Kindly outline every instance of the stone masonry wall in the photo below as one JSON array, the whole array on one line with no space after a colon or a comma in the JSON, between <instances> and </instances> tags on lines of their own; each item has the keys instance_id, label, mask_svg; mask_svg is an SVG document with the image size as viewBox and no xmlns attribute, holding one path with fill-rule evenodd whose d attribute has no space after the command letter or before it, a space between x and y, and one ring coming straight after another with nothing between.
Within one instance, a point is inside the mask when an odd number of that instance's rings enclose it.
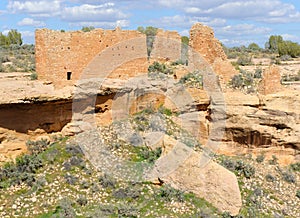
<instances>
[{"instance_id":1,"label":"stone masonry wall","mask_svg":"<svg viewBox=\"0 0 300 218\"><path fill-rule=\"evenodd\" d=\"M263 76L262 80L259 85L259 93L260 93L264 95L271 94L273 94L281 90L282 90L281 82L281 78L280 69L276 66L270 66L268 69L267 68L263 74Z\"/></svg>"},{"instance_id":2,"label":"stone masonry wall","mask_svg":"<svg viewBox=\"0 0 300 218\"><path fill-rule=\"evenodd\" d=\"M181 36L175 31L164 31L160 29L159 29L156 35L155 41L154 41L153 45L153 49L151 53L151 57L154 57L154 59L165 60L179 60L181 57Z\"/></svg>"},{"instance_id":3,"label":"stone masonry wall","mask_svg":"<svg viewBox=\"0 0 300 218\"><path fill-rule=\"evenodd\" d=\"M94 59L96 55L112 46L130 39L141 37L145 37L145 35L137 31L132 31L128 30L124 31L119 29L109 30L96 29L92 31L88 32L77 31L73 32L64 32L45 29L36 30L35 38L36 36L36 69L40 79L52 81L55 85L62 86L66 84L71 84L79 79L85 67ZM126 46L124 47L119 47L117 52L118 58L122 59L126 54L126 50L133 49L132 46ZM67 72L71 72L71 80L67 82ZM145 42L145 48L146 46L146 40Z\"/></svg>"},{"instance_id":4,"label":"stone masonry wall","mask_svg":"<svg viewBox=\"0 0 300 218\"><path fill-rule=\"evenodd\" d=\"M197 24L193 25L190 31L190 38L189 45L194 51L199 53L213 68L214 72L219 76L220 80L226 83L230 80L233 75L238 73L230 63L227 59L227 57L224 51L220 42L214 36L214 32L210 27L203 25L199 23L195 23Z\"/></svg>"},{"instance_id":5,"label":"stone masonry wall","mask_svg":"<svg viewBox=\"0 0 300 218\"><path fill-rule=\"evenodd\" d=\"M94 59L104 58L106 59L96 66L98 72L107 68L103 65L113 65L112 71L108 77L124 79L135 76L141 73L145 73L150 63L156 60L169 60L173 61L181 59L181 37L176 31L168 31L158 30L156 38L154 42L150 60L147 59L147 53L146 36L138 31L132 30L122 30L118 28L114 30L95 29L89 32L76 31L68 32L55 31L46 29L37 30L35 35L36 39L36 70L40 79L51 81L55 85L60 87L72 84L80 79L85 69ZM198 23L191 28L190 35L190 47L201 55L220 77L224 81L228 82L232 75L237 73L227 60L226 56L219 41L214 38L213 29ZM128 59L128 55L135 49L139 49L140 54L137 59ZM98 56L105 51L105 55ZM68 71L70 79L68 82ZM119 65L114 65L115 61Z\"/></svg>"}]
</instances>

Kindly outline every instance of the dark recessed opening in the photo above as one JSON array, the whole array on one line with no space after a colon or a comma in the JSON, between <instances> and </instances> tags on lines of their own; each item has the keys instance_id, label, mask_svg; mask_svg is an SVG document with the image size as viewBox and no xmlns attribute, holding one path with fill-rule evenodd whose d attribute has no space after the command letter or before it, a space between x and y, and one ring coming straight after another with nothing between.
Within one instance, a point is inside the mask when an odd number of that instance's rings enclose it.
<instances>
[{"instance_id":1,"label":"dark recessed opening","mask_svg":"<svg viewBox=\"0 0 300 218\"><path fill-rule=\"evenodd\" d=\"M72 72L67 72L67 80L71 80Z\"/></svg>"}]
</instances>

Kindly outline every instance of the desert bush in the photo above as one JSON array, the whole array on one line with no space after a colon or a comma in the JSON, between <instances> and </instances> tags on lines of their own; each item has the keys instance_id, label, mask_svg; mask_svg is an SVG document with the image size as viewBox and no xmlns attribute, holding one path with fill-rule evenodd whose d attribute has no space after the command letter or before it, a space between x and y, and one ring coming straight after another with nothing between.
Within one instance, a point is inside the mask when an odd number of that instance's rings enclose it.
<instances>
[{"instance_id":1,"label":"desert bush","mask_svg":"<svg viewBox=\"0 0 300 218\"><path fill-rule=\"evenodd\" d=\"M190 72L182 77L181 78L179 81L179 83L187 85L188 87L201 88L203 87L203 77L199 72L195 71L196 72Z\"/></svg>"},{"instance_id":2,"label":"desert bush","mask_svg":"<svg viewBox=\"0 0 300 218\"><path fill-rule=\"evenodd\" d=\"M70 185L74 185L78 182L78 178L70 174L65 174L67 175L64 175L65 182Z\"/></svg>"},{"instance_id":3,"label":"desert bush","mask_svg":"<svg viewBox=\"0 0 300 218\"><path fill-rule=\"evenodd\" d=\"M257 51L261 50L261 49L258 44L254 43L252 43L248 45L248 49L251 51Z\"/></svg>"},{"instance_id":4,"label":"desert bush","mask_svg":"<svg viewBox=\"0 0 300 218\"><path fill-rule=\"evenodd\" d=\"M171 66L184 65L185 65L185 62L184 61L180 59L180 60L175 61L171 63Z\"/></svg>"},{"instance_id":5,"label":"desert bush","mask_svg":"<svg viewBox=\"0 0 300 218\"><path fill-rule=\"evenodd\" d=\"M296 197L300 199L300 189L296 191Z\"/></svg>"},{"instance_id":6,"label":"desert bush","mask_svg":"<svg viewBox=\"0 0 300 218\"><path fill-rule=\"evenodd\" d=\"M251 178L255 173L255 168L252 166L243 162L242 160L232 160L226 157L221 159L221 165L222 165L229 170L230 170L241 176L245 176L247 178Z\"/></svg>"},{"instance_id":7,"label":"desert bush","mask_svg":"<svg viewBox=\"0 0 300 218\"><path fill-rule=\"evenodd\" d=\"M50 217L55 218L63 217L66 218L72 218L76 217L76 213L73 206L75 204L68 198L64 198L60 201L59 206L57 206L55 211L53 215Z\"/></svg>"},{"instance_id":8,"label":"desert bush","mask_svg":"<svg viewBox=\"0 0 300 218\"><path fill-rule=\"evenodd\" d=\"M285 82L289 82L300 81L300 75L298 72L298 75L283 75L281 81Z\"/></svg>"},{"instance_id":9,"label":"desert bush","mask_svg":"<svg viewBox=\"0 0 300 218\"><path fill-rule=\"evenodd\" d=\"M80 146L78 145L67 144L65 148L66 152L70 154L71 155L83 155L83 152Z\"/></svg>"},{"instance_id":10,"label":"desert bush","mask_svg":"<svg viewBox=\"0 0 300 218\"><path fill-rule=\"evenodd\" d=\"M173 70L167 67L165 64L157 62L156 60L155 62L148 67L148 73L161 73L169 75L167 74L173 74Z\"/></svg>"},{"instance_id":11,"label":"desert bush","mask_svg":"<svg viewBox=\"0 0 300 218\"><path fill-rule=\"evenodd\" d=\"M95 29L95 27L91 26L86 26L82 27L81 31L85 32L89 32Z\"/></svg>"},{"instance_id":12,"label":"desert bush","mask_svg":"<svg viewBox=\"0 0 300 218\"><path fill-rule=\"evenodd\" d=\"M291 165L289 166L291 170L296 172L300 172L300 162L296 162L298 163L289 164Z\"/></svg>"},{"instance_id":13,"label":"desert bush","mask_svg":"<svg viewBox=\"0 0 300 218\"><path fill-rule=\"evenodd\" d=\"M167 201L171 202L173 200L181 202L184 202L184 192L180 190L175 189L168 185L165 185L161 187L158 194L159 197L162 198Z\"/></svg>"},{"instance_id":14,"label":"desert bush","mask_svg":"<svg viewBox=\"0 0 300 218\"><path fill-rule=\"evenodd\" d=\"M257 68L255 71L254 75L253 76L253 77L258 79L262 78L262 72L263 72L261 68Z\"/></svg>"},{"instance_id":15,"label":"desert bush","mask_svg":"<svg viewBox=\"0 0 300 218\"><path fill-rule=\"evenodd\" d=\"M172 113L171 109L169 109L165 107L162 105L158 108L158 112L159 112L165 115L170 116L172 115Z\"/></svg>"},{"instance_id":16,"label":"desert bush","mask_svg":"<svg viewBox=\"0 0 300 218\"><path fill-rule=\"evenodd\" d=\"M287 56L287 55L292 57L295 58L299 56L300 56L300 45L298 43L289 41L283 41L279 43L278 44L278 52L280 56Z\"/></svg>"},{"instance_id":17,"label":"desert bush","mask_svg":"<svg viewBox=\"0 0 300 218\"><path fill-rule=\"evenodd\" d=\"M272 155L272 159L270 161L269 159L269 164L274 165L278 164L277 163L278 158L274 155Z\"/></svg>"},{"instance_id":18,"label":"desert bush","mask_svg":"<svg viewBox=\"0 0 300 218\"><path fill-rule=\"evenodd\" d=\"M30 79L33 80L37 80L38 78L38 77L37 73L33 72L32 74L31 72Z\"/></svg>"},{"instance_id":19,"label":"desert bush","mask_svg":"<svg viewBox=\"0 0 300 218\"><path fill-rule=\"evenodd\" d=\"M276 179L273 175L269 174L268 173L265 177L266 181L270 182L274 182Z\"/></svg>"},{"instance_id":20,"label":"desert bush","mask_svg":"<svg viewBox=\"0 0 300 218\"><path fill-rule=\"evenodd\" d=\"M152 150L147 147L140 147L138 152L138 155L140 160L144 160L150 163L154 163L161 155L162 151L162 148L160 147L154 150Z\"/></svg>"},{"instance_id":21,"label":"desert bush","mask_svg":"<svg viewBox=\"0 0 300 218\"><path fill-rule=\"evenodd\" d=\"M243 66L251 65L252 63L252 57L246 54L242 54L242 56L241 54L237 60L237 64Z\"/></svg>"},{"instance_id":22,"label":"desert bush","mask_svg":"<svg viewBox=\"0 0 300 218\"><path fill-rule=\"evenodd\" d=\"M255 168L252 166L248 164L246 164L242 161L237 161L236 170L237 172L238 170L239 174L241 174L245 176L247 178L251 178L255 173Z\"/></svg>"},{"instance_id":23,"label":"desert bush","mask_svg":"<svg viewBox=\"0 0 300 218\"><path fill-rule=\"evenodd\" d=\"M264 161L265 157L265 155L263 154L261 154L256 157L256 161L259 163L262 163Z\"/></svg>"},{"instance_id":24,"label":"desert bush","mask_svg":"<svg viewBox=\"0 0 300 218\"><path fill-rule=\"evenodd\" d=\"M280 56L280 60L283 61L288 61L292 60L292 57L289 55L288 54Z\"/></svg>"},{"instance_id":25,"label":"desert bush","mask_svg":"<svg viewBox=\"0 0 300 218\"><path fill-rule=\"evenodd\" d=\"M17 158L15 163L11 162L10 163L6 163L3 167L0 168L0 188L5 188L11 186L11 185L20 184L24 181L27 185L32 186L36 179L35 180L35 175L36 173L43 165L42 159L39 156L35 155L24 155Z\"/></svg>"},{"instance_id":26,"label":"desert bush","mask_svg":"<svg viewBox=\"0 0 300 218\"><path fill-rule=\"evenodd\" d=\"M242 74L237 74L233 76L230 83L233 88L239 88L243 87L243 78Z\"/></svg>"},{"instance_id":27,"label":"desert bush","mask_svg":"<svg viewBox=\"0 0 300 218\"><path fill-rule=\"evenodd\" d=\"M125 187L127 188L122 188L118 189L113 192L113 196L116 198L122 199L127 198L136 199L140 197L140 194L139 190L138 190L133 187Z\"/></svg>"},{"instance_id":28,"label":"desert bush","mask_svg":"<svg viewBox=\"0 0 300 218\"><path fill-rule=\"evenodd\" d=\"M289 171L284 171L286 172L282 172L282 177L284 180L285 181L289 183L294 183L296 182L296 178L294 174L293 173Z\"/></svg>"},{"instance_id":29,"label":"desert bush","mask_svg":"<svg viewBox=\"0 0 300 218\"><path fill-rule=\"evenodd\" d=\"M100 183L103 188L115 188L117 183L116 183L115 179L111 177L106 174L104 174L98 178L99 183Z\"/></svg>"},{"instance_id":30,"label":"desert bush","mask_svg":"<svg viewBox=\"0 0 300 218\"><path fill-rule=\"evenodd\" d=\"M82 180L80 183L80 188L83 189L87 189L92 185L86 180Z\"/></svg>"},{"instance_id":31,"label":"desert bush","mask_svg":"<svg viewBox=\"0 0 300 218\"><path fill-rule=\"evenodd\" d=\"M88 202L87 198L83 195L80 195L76 201L80 206L85 206Z\"/></svg>"},{"instance_id":32,"label":"desert bush","mask_svg":"<svg viewBox=\"0 0 300 218\"><path fill-rule=\"evenodd\" d=\"M35 155L40 153L46 150L49 146L50 142L44 139L36 141L27 140L26 144L28 150L31 154L35 154Z\"/></svg>"},{"instance_id":33,"label":"desert bush","mask_svg":"<svg viewBox=\"0 0 300 218\"><path fill-rule=\"evenodd\" d=\"M230 81L229 84L232 88L236 89L240 89L246 91L246 93L250 93L255 92L257 88L255 85L254 75L253 74L241 69L239 69L240 71L240 73L233 76Z\"/></svg>"},{"instance_id":34,"label":"desert bush","mask_svg":"<svg viewBox=\"0 0 300 218\"><path fill-rule=\"evenodd\" d=\"M4 55L0 57L0 63L3 63L10 62L10 59L8 55Z\"/></svg>"}]
</instances>

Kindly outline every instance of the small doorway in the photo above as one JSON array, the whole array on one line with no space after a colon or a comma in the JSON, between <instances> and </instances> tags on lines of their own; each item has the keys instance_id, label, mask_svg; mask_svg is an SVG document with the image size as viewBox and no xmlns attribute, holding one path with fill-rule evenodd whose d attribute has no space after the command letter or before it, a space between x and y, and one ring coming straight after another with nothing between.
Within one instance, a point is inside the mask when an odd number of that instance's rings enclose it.
<instances>
[{"instance_id":1,"label":"small doorway","mask_svg":"<svg viewBox=\"0 0 300 218\"><path fill-rule=\"evenodd\" d=\"M67 72L67 80L71 80L72 72Z\"/></svg>"}]
</instances>

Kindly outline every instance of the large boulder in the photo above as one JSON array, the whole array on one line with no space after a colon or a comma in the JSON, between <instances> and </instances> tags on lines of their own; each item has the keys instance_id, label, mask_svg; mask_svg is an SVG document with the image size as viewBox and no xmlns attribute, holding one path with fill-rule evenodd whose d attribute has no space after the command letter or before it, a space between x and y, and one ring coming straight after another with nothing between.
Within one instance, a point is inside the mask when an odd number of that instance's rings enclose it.
<instances>
[{"instance_id":1,"label":"large boulder","mask_svg":"<svg viewBox=\"0 0 300 218\"><path fill-rule=\"evenodd\" d=\"M221 211L228 212L232 215L237 215L242 205L242 201L237 179L234 173L231 172L213 161L204 153L196 152L190 147L168 136L165 136L161 143L156 143L162 145L162 156L156 161L155 166L151 173L147 176L153 180L159 178L168 184L175 188L196 194L196 196L203 198L212 204Z\"/></svg>"}]
</instances>

